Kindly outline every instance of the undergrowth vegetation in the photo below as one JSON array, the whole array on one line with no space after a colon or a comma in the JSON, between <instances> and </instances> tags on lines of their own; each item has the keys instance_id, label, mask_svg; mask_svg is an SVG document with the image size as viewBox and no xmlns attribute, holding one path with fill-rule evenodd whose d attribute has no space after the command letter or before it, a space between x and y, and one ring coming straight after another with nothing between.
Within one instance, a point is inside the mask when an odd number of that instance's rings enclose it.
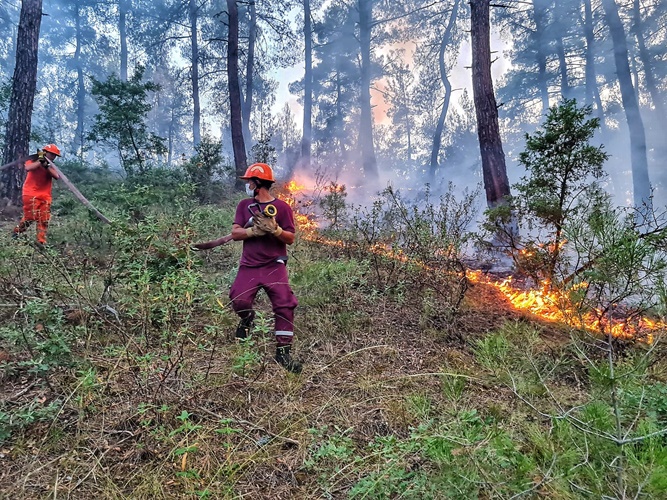
<instances>
[{"instance_id":1,"label":"undergrowth vegetation","mask_svg":"<svg viewBox=\"0 0 667 500\"><path fill-rule=\"evenodd\" d=\"M290 250L290 278L299 302L295 326L297 354L306 362L301 376L289 374L272 361L272 317L267 299L260 294L259 312L249 339L233 341L237 319L227 298L241 248L234 242L207 253L193 253L190 244L229 233L237 197L228 193L215 205L200 206L201 194L188 179L149 172L146 177L88 186L97 204L113 222L104 227L62 193L55 203L48 250L38 251L25 241L10 242L8 222L0 236L0 387L0 490L9 498L366 498L660 498L667 492L667 375L664 350L657 333L652 343L617 339L545 323L515 312L486 286L467 281L462 256L470 237L474 193L457 200L451 191L436 199L428 193L414 205L394 190L384 191L370 208L347 206L339 186L324 188L320 206L336 217L320 235L301 232Z\"/></svg>"}]
</instances>

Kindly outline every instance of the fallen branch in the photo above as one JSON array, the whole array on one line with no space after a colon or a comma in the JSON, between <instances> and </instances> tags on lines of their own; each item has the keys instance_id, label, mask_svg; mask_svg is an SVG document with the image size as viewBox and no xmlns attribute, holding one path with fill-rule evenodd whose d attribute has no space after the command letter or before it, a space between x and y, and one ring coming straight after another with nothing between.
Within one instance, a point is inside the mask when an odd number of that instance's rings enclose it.
<instances>
[{"instance_id":1,"label":"fallen branch","mask_svg":"<svg viewBox=\"0 0 667 500\"><path fill-rule=\"evenodd\" d=\"M201 405L193 405L191 408L193 412L200 411L205 413L212 417L216 418L219 422L225 420L236 424L245 426L253 430L262 432L274 439L300 447L302 445L299 441L276 434L269 431L265 428L246 420L234 418L229 418L216 413ZM174 395L180 398L182 403L184 401L183 397L178 393L168 386L164 387ZM188 401L191 405L190 400L189 399Z\"/></svg>"},{"instance_id":2,"label":"fallen branch","mask_svg":"<svg viewBox=\"0 0 667 500\"><path fill-rule=\"evenodd\" d=\"M3 401L3 403L7 403L15 401L20 397L25 394L36 385L36 382L32 382L7 400Z\"/></svg>"}]
</instances>

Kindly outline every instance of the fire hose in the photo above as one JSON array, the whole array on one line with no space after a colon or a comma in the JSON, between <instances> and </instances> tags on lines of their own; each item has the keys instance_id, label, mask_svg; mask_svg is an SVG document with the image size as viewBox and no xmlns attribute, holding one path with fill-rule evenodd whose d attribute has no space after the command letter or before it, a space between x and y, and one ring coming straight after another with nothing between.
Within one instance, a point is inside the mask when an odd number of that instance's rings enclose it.
<instances>
[{"instance_id":1,"label":"fire hose","mask_svg":"<svg viewBox=\"0 0 667 500\"><path fill-rule=\"evenodd\" d=\"M4 165L0 166L0 172L4 170L19 164L30 159L35 160L36 160L38 156L39 155L35 154L8 163Z\"/></svg>"},{"instance_id":2,"label":"fire hose","mask_svg":"<svg viewBox=\"0 0 667 500\"><path fill-rule=\"evenodd\" d=\"M68 178L52 161L47 158L49 164L58 174L63 183L78 200L85 206L100 220L106 224L110 224L111 221L98 210L90 201L86 199L83 195L72 183Z\"/></svg>"},{"instance_id":3,"label":"fire hose","mask_svg":"<svg viewBox=\"0 0 667 500\"><path fill-rule=\"evenodd\" d=\"M254 203L248 206L248 208L252 216L246 225L247 228L253 225L253 218L259 215L262 215L266 217L275 217L277 214L277 208L272 204L268 204L262 211L259 203ZM203 250L208 250L225 244L232 241L232 234L228 234L220 238L207 242L192 245L192 249L196 251Z\"/></svg>"}]
</instances>

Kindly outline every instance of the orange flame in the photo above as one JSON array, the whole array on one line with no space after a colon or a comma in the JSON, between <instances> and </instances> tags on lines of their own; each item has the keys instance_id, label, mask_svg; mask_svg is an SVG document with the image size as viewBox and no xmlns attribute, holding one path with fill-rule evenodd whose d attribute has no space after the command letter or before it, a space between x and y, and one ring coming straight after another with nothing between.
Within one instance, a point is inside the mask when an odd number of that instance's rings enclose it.
<instances>
[{"instance_id":1,"label":"orange flame","mask_svg":"<svg viewBox=\"0 0 667 500\"><path fill-rule=\"evenodd\" d=\"M299 184L296 180L292 179L286 184L285 188L289 193L294 194L299 192L305 189L305 186Z\"/></svg>"},{"instance_id":2,"label":"orange flame","mask_svg":"<svg viewBox=\"0 0 667 500\"><path fill-rule=\"evenodd\" d=\"M639 318L633 321L629 318L623 319L604 319L601 311L593 311L582 314L578 312L564 293L557 290L549 290L547 286L540 290L531 289L527 290L520 290L512 286L512 277L502 281L493 281L482 275L481 271L468 271L467 276L473 282L486 284L494 287L500 291L516 309L525 311L546 320L561 322L574 327L598 333L610 334L615 337L626 339L636 338L651 344L654 340L653 332L667 330L667 324L661 321L651 320L647 318ZM583 282L579 287L587 285Z\"/></svg>"},{"instance_id":3,"label":"orange flame","mask_svg":"<svg viewBox=\"0 0 667 500\"><path fill-rule=\"evenodd\" d=\"M563 323L578 328L598 333L610 333L614 337L626 339L636 338L651 344L654 340L653 332L667 330L667 323L646 318L639 318L633 321L629 319L604 319L599 311L582 314L578 311L563 292L550 288L550 283L545 281L541 290L532 289L522 290L515 287L511 276L503 281L494 281L483 275L481 271L466 271L466 276L472 283L483 283L499 290L517 310L524 311L546 320ZM311 241L316 239L319 243L340 248L346 244L342 241L326 239L317 234L318 225L313 214L302 214L298 209L294 195L306 189L293 179L285 187L288 196L286 200L295 211L295 218L303 238ZM426 268L425 264L412 259L400 250L393 250L381 244L376 244L370 248L370 252L403 262L411 262ZM566 242L561 240L560 247ZM587 285L583 282L579 287Z\"/></svg>"},{"instance_id":4,"label":"orange flame","mask_svg":"<svg viewBox=\"0 0 667 500\"><path fill-rule=\"evenodd\" d=\"M303 213L301 209L305 208L297 202L296 195L306 190L306 186L300 183L296 179L292 179L284 185L281 191L282 196L281 197L293 210L296 224L305 239L309 239L312 238L318 228L318 226L313 213Z\"/></svg>"}]
</instances>

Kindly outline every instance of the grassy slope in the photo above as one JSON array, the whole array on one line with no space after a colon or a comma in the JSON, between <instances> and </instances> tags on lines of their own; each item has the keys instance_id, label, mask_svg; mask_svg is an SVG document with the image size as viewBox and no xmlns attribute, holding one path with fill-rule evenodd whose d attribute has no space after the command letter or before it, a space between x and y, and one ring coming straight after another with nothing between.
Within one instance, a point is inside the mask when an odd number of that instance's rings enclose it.
<instances>
[{"instance_id":1,"label":"grassy slope","mask_svg":"<svg viewBox=\"0 0 667 500\"><path fill-rule=\"evenodd\" d=\"M573 498L613 493L615 447L529 408L528 401L544 413L554 411L554 399L571 406L604 397L593 393L589 366L576 355L567 331L519 315L489 288L477 284L468 291L461 311L453 316L442 313L437 296L422 296L410 289L380 287L371 264L331 254L332 250L300 239L291 251L290 270L294 289L300 301L296 319L296 355L306 362L302 376L289 375L274 363L269 308L264 296L258 308L265 313L251 342L241 346L231 338L237 321L227 306L226 294L240 250L233 243L202 256L189 254L183 242L224 233L230 213L214 215L195 212L183 219L130 221L124 233L100 229L85 217L57 219L52 230L54 249L43 255L26 245L11 246L6 235L0 236L3 262L0 283L3 323L0 347L11 356L0 372L4 442L0 447L0 490L5 498L472 498L508 498L516 495ZM664 443L656 441L652 452L640 448L626 463L627 484L635 485L648 478L641 491L654 495L666 488ZM108 299L119 317L96 308L106 279L116 280ZM665 366L655 362L647 371L654 383L664 382ZM549 384L541 384L531 369L536 366L549 374ZM523 401L509 388L514 384L527 401ZM664 423L660 399L656 419ZM133 254L122 267L122 252Z\"/></svg>"}]
</instances>

